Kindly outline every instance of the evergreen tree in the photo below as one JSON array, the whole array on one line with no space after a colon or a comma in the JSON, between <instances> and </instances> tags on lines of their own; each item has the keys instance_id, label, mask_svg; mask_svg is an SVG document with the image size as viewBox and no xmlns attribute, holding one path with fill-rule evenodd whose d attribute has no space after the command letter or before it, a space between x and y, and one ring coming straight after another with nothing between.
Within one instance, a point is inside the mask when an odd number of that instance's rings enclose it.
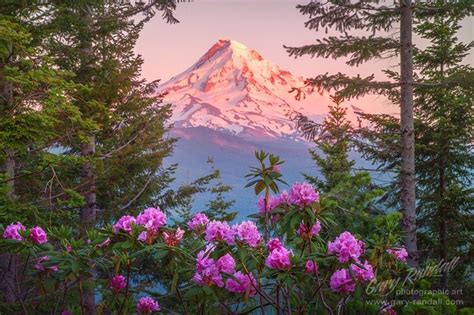
<instances>
[{"instance_id":1,"label":"evergreen tree","mask_svg":"<svg viewBox=\"0 0 474 315\"><path fill-rule=\"evenodd\" d=\"M316 44L299 47L286 47L290 54L296 57L306 55L329 58L349 57L347 64L351 66L357 66L372 59L393 57L400 54L400 76L397 81L374 81L374 75L363 78L359 76L355 77L350 77L341 73L333 75L324 74L308 80L308 84L319 89L336 90L336 96L346 98L359 97L372 92L388 95L400 105L401 118L400 123L401 136L400 148L401 154L400 177L402 225L405 237L404 242L410 257L408 262L412 267L417 265L416 219L415 198L414 165L413 99L412 41L412 17L414 8L411 0L396 2L389 6L382 4L377 0L364 0L354 3L347 0L331 0L329 1L312 1L306 5L299 5L300 12L309 16L309 21L304 25L308 28L316 30L332 28L343 34L338 37L332 36L319 40ZM399 39L387 35L387 32L393 32L395 27L399 28ZM352 31L360 31L371 34L369 36L351 35Z\"/></svg>"},{"instance_id":2,"label":"evergreen tree","mask_svg":"<svg viewBox=\"0 0 474 315\"><path fill-rule=\"evenodd\" d=\"M348 57L348 66L357 66L372 59L400 57L400 73L389 69L384 71L389 79L385 81L377 81L373 74L366 77L357 76L351 77L341 73L319 75L308 80L308 85L319 90L336 90L336 97L350 98L363 96L368 93L374 93L386 95L395 103L400 105L399 140L399 180L401 212L403 216L402 227L405 237L404 242L409 254L409 265L416 266L418 257L416 235L415 173L413 99L413 87L418 84L413 78L413 47L412 43L413 17L414 12L422 19L429 16L447 14L453 8L461 8L472 11L472 1L445 2L440 8L428 2L397 1L388 5L377 0L362 0L355 3L347 0L331 0L329 1L312 1L308 4L296 6L302 13L310 18L304 25L311 30L334 29L342 34L338 36L332 36L319 40L315 44L298 47L286 47L288 52L295 57L306 55L314 57L335 58ZM400 32L397 39L392 32ZM361 31L369 36L358 35ZM353 31L360 31L357 35L353 35Z\"/></svg>"},{"instance_id":3,"label":"evergreen tree","mask_svg":"<svg viewBox=\"0 0 474 315\"><path fill-rule=\"evenodd\" d=\"M343 107L342 100L336 97L332 97L334 105L329 107L329 112L322 123L315 123L299 113L295 118L298 128L307 139L313 141L317 148L309 150L314 161L323 178L319 178L305 173L305 178L322 192L321 198L325 204L339 214L335 234L346 229L350 229L362 233L366 233L372 215L381 213L373 204L375 199L382 194L382 190L374 186L368 172L354 171L355 161L349 159L349 153L353 145L355 129L347 119L347 108Z\"/></svg>"},{"instance_id":4,"label":"evergreen tree","mask_svg":"<svg viewBox=\"0 0 474 315\"><path fill-rule=\"evenodd\" d=\"M473 125L473 68L462 63L471 48L473 43L460 43L456 36L462 19L472 14L472 6L448 5L443 1L430 3L433 14L420 14L415 30L418 35L429 42L428 47L416 50L414 60L417 84L415 86L415 119L417 199L420 244L425 249L421 258L425 261L432 259L447 261L459 255L462 263L451 273L455 286L468 287L466 283L467 275L472 268L472 213L469 209L473 209L472 171L474 158L472 153ZM387 115L371 115L363 114L363 118L370 122L370 127L359 130L361 138L359 145L366 157L373 160L380 165L381 170L396 173L400 160L398 149L400 137L397 127L399 123L398 118ZM387 200L394 205L400 192L392 184L387 190ZM448 286L448 274L443 272L439 286L444 289ZM467 297L473 294L465 293Z\"/></svg>"},{"instance_id":5,"label":"evergreen tree","mask_svg":"<svg viewBox=\"0 0 474 315\"><path fill-rule=\"evenodd\" d=\"M429 42L427 49L417 51L414 59L419 81L432 82L428 85L420 85L415 88L415 115L417 122L416 138L417 142L416 150L419 221L424 228L420 231L422 244L427 251L425 259L434 258L445 261L450 260L457 256L461 257L459 270L455 270L455 287L463 287L464 279L468 278L467 270L472 270L473 252L472 246L474 195L472 183L474 164L473 146L474 116L474 70L471 66L463 64L463 60L474 46L474 42L463 43L458 40L457 33L460 28L460 23L469 13L464 8L452 9L449 14L437 15L424 19L415 29L416 33ZM439 286L446 290L448 283L448 273L443 271ZM446 2L438 0L432 4L434 8L442 9ZM457 81L457 84L449 84L450 81ZM463 292L468 296L473 296L467 292Z\"/></svg>"},{"instance_id":6,"label":"evergreen tree","mask_svg":"<svg viewBox=\"0 0 474 315\"><path fill-rule=\"evenodd\" d=\"M213 171L216 175L216 179L217 183L210 190L211 195L216 197L208 202L206 212L205 212L210 219L218 220L231 221L237 216L237 212L229 212L234 204L235 204L235 200L228 200L225 198L225 194L231 191L232 187L224 183L221 178L220 171L215 167L214 160L210 157L208 160L208 164L210 164Z\"/></svg>"},{"instance_id":7,"label":"evergreen tree","mask_svg":"<svg viewBox=\"0 0 474 315\"><path fill-rule=\"evenodd\" d=\"M347 108L342 107L342 100L332 97L334 105L329 107L329 111L322 124L316 124L306 119L301 115L297 115L296 120L299 128L304 133L307 129L306 137L315 142L317 149L311 149L310 153L320 170L324 180L320 180L309 175L305 175L306 179L318 188L321 192L327 192L349 177L352 169L354 165L354 161L349 160L348 155L353 129L350 123L346 118L347 114ZM318 148L324 155L317 153Z\"/></svg>"},{"instance_id":8,"label":"evergreen tree","mask_svg":"<svg viewBox=\"0 0 474 315\"><path fill-rule=\"evenodd\" d=\"M65 151L61 155L76 157L78 161L74 166L58 169L57 173L61 181L53 189L60 193L66 189L80 193L83 201L79 213L79 225L83 235L99 221L107 222L111 215L115 216L137 205L155 205L160 190L164 189L161 178L169 178L169 170L162 170L163 159L170 154L174 140L164 137L167 130L166 120L170 117L170 107L162 104L155 91L158 81L148 82L140 78L142 58L134 53L134 46L144 25L159 10L165 19L172 24L178 21L171 14L176 5L174 1L126 2L92 1L52 2L49 14L49 34L41 37L41 44L59 68L74 73L73 81L83 87L70 96L72 102L80 111L83 125L77 132L69 135L59 143ZM95 276L91 267L91 273L84 276L84 297L85 313L91 314L95 312L93 281Z\"/></svg>"},{"instance_id":9,"label":"evergreen tree","mask_svg":"<svg viewBox=\"0 0 474 315\"><path fill-rule=\"evenodd\" d=\"M24 5L17 2L0 6L0 186L0 209L1 225L7 225L18 219L36 224L57 217L53 213L44 211L44 208L35 203L48 192L48 184L55 181L54 170L58 165L68 162L56 157L47 150L73 129L73 125L82 126L80 114L70 101L66 95L75 89L75 85L67 81L69 74L54 67L49 59L44 56L33 35L44 31L46 24L39 18L42 5ZM9 302L19 301L23 288L18 282L17 271L21 256L1 255L0 260L1 281L0 286L3 299Z\"/></svg>"}]
</instances>

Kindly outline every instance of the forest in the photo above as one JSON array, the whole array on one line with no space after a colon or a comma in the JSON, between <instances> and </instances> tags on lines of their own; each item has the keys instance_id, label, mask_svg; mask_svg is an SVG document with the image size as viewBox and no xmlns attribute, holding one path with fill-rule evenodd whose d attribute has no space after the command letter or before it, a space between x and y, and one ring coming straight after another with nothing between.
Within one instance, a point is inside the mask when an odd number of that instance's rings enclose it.
<instances>
[{"instance_id":1,"label":"forest","mask_svg":"<svg viewBox=\"0 0 474 315\"><path fill-rule=\"evenodd\" d=\"M247 173L239 175L246 180L247 198L256 198L252 214L245 218L232 209L235 201L227 196L232 187L222 177L212 158L201 166L207 173L184 184L176 181L177 163L173 163L173 151L180 139L171 135L173 108L158 91L162 82L143 78L144 58L135 51L142 29L155 17L169 24L180 23L175 11L190 1L168 0L127 1L103 0L0 0L0 314L368 314L474 314L474 153L474 66L472 62L473 41L463 41L457 34L474 13L474 1L356 0L299 0L293 7L307 21L300 27L325 36L303 46L281 46L290 58L343 59L348 67L358 67L368 62L393 58L397 64L383 70L385 77L350 75L343 72L319 73L287 91L297 102L314 93L330 93L332 104L322 122L297 112L291 118L299 135L309 143L313 169L301 168L305 182L289 182L285 177L285 162L279 155L259 148ZM381 95L397 107L398 115L359 112L357 125L348 119L348 103L366 95ZM368 170L356 168L350 152L357 152L387 179L381 183ZM211 195L204 210L193 207L197 195ZM413 45L414 38L422 39L427 45Z\"/></svg>"}]
</instances>

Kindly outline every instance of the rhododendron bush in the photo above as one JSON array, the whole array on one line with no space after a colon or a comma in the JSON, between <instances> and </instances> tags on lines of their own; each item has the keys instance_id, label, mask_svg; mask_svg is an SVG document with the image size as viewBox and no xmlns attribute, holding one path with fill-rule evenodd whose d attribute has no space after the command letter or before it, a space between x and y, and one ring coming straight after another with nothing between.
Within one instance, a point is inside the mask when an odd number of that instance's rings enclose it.
<instances>
[{"instance_id":1,"label":"rhododendron bush","mask_svg":"<svg viewBox=\"0 0 474 315\"><path fill-rule=\"evenodd\" d=\"M57 314L83 314L82 290L94 281L99 302L97 313L133 314L168 313L203 314L228 313L331 314L340 312L364 314L395 313L384 301L389 298L377 292L365 290L368 284L380 280L395 279L405 271L406 251L399 246L397 215L382 215L374 221L373 233L365 238L352 231L339 231L330 203L307 183L294 183L286 190L279 190L284 185L278 157L261 152L257 154L260 166L252 169L247 178L256 195L256 212L247 219L231 222L209 219L205 212L196 213L190 218L178 218L157 207L146 207L140 211L130 211L109 224L89 231L83 238L68 227L30 227L21 222L14 222L3 229L2 252L9 252L20 261L23 282L18 285L29 287L15 312L29 312Z\"/></svg>"}]
</instances>

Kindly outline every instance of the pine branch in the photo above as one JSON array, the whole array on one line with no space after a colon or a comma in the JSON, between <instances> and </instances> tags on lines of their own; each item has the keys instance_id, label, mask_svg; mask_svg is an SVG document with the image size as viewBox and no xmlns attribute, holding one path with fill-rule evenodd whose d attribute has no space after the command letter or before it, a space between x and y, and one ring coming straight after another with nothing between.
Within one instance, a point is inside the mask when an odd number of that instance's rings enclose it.
<instances>
[{"instance_id":1,"label":"pine branch","mask_svg":"<svg viewBox=\"0 0 474 315\"><path fill-rule=\"evenodd\" d=\"M311 78L307 80L307 84L315 88L320 92L324 90L329 91L335 91L335 95L340 98L347 99L358 98L371 93L375 94L388 95L392 93L394 88L398 87L400 84L395 82L385 81L375 81L373 74L364 78L359 76L354 77L350 77L340 72L334 75L328 75L328 73Z\"/></svg>"},{"instance_id":2,"label":"pine branch","mask_svg":"<svg viewBox=\"0 0 474 315\"><path fill-rule=\"evenodd\" d=\"M386 31L390 29L400 13L398 7L390 7L378 5L376 6L372 5L373 1L360 1L356 3L352 3L344 0L330 0L326 2L312 2L306 5L299 5L297 7L303 15L309 15L310 19L305 23L305 27L318 31L323 28L334 28L339 31L344 33L353 29L365 30L374 32L382 30Z\"/></svg>"},{"instance_id":3,"label":"pine branch","mask_svg":"<svg viewBox=\"0 0 474 315\"><path fill-rule=\"evenodd\" d=\"M400 46L398 41L391 38L383 37L356 37L347 35L344 37L340 37L340 38L332 36L321 40L317 39L317 44L307 45L299 47L292 47L284 46L290 56L299 57L306 55L313 57L333 58L334 59L348 56L351 58L346 63L351 66L357 66L366 61L376 58L388 58L396 56Z\"/></svg>"}]
</instances>

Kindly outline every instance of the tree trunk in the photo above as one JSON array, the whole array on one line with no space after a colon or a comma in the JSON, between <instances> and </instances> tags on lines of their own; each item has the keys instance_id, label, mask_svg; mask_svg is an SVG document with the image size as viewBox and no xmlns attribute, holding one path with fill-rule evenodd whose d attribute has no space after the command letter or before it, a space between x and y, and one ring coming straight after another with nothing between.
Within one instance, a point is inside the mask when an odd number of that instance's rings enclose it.
<instances>
[{"instance_id":1,"label":"tree trunk","mask_svg":"<svg viewBox=\"0 0 474 315\"><path fill-rule=\"evenodd\" d=\"M415 185L415 152L414 129L413 106L413 72L412 39L412 13L411 0L401 0L400 41L401 48L400 55L400 77L401 89L400 108L401 114L400 118L401 136L401 170L400 179L402 222L402 230L404 234L404 245L409 255L408 260L409 266L416 267L418 263L416 212Z\"/></svg>"},{"instance_id":2,"label":"tree trunk","mask_svg":"<svg viewBox=\"0 0 474 315\"><path fill-rule=\"evenodd\" d=\"M81 179L82 195L85 199L85 203L80 212L80 217L81 227L84 233L88 229L95 227L96 215L96 187L94 170L92 162L88 160L82 164L81 175ZM95 154L95 136L90 136L88 142L81 145L81 156L87 159Z\"/></svg>"},{"instance_id":3,"label":"tree trunk","mask_svg":"<svg viewBox=\"0 0 474 315\"><path fill-rule=\"evenodd\" d=\"M444 201L446 188L445 171L445 167L443 162L440 167L439 190L439 198L438 202L442 204L439 205L439 255L440 261L447 262L447 252L448 248L447 239L447 234L448 230L447 223L447 210ZM441 275L440 284L441 289L444 290L447 288L448 274L446 270L443 270Z\"/></svg>"},{"instance_id":4,"label":"tree trunk","mask_svg":"<svg viewBox=\"0 0 474 315\"><path fill-rule=\"evenodd\" d=\"M17 293L14 288L17 288L17 275L18 255L12 255L8 253L0 254L0 268L1 272L0 283L0 292L2 292L3 298L5 302L12 303L16 301ZM7 184L9 187L8 195L11 199L15 199L15 180L13 179L15 176L15 168L16 164L13 150L9 149L5 150L6 155L6 159L4 165L5 172L7 175L8 180Z\"/></svg>"},{"instance_id":5,"label":"tree trunk","mask_svg":"<svg viewBox=\"0 0 474 315\"><path fill-rule=\"evenodd\" d=\"M96 217L96 177L94 171L94 166L91 159L95 153L95 135L90 135L86 143L81 144L81 156L86 159L82 165L81 172L81 193L84 198L85 202L84 206L80 209L80 223L83 237L85 237L85 230L95 227ZM90 80L88 68L90 67L92 56L92 43L91 39L92 33L88 28L93 23L90 10L88 6L84 5L79 15L83 21L84 28L81 37L80 55L81 55L81 71L83 74L82 79L86 81L81 83L88 83ZM85 313L89 315L96 313L95 306L95 268L91 265L90 272L90 276L83 278L84 286L82 299Z\"/></svg>"},{"instance_id":6,"label":"tree trunk","mask_svg":"<svg viewBox=\"0 0 474 315\"><path fill-rule=\"evenodd\" d=\"M5 301L10 303L16 301L16 294L14 288L16 288L16 274L18 259L17 255L11 255L6 253L1 255L0 256L0 291ZM8 148L4 150L5 156L5 161L3 165L3 170L6 174L8 180L7 183L9 190L7 194L11 199L15 199L15 166L16 168L15 152ZM13 106L13 88L11 83L6 81L4 77L0 77L0 114L5 115ZM9 58L0 63L0 68L4 68L11 61L13 54L13 48L11 44L8 44Z\"/></svg>"}]
</instances>

